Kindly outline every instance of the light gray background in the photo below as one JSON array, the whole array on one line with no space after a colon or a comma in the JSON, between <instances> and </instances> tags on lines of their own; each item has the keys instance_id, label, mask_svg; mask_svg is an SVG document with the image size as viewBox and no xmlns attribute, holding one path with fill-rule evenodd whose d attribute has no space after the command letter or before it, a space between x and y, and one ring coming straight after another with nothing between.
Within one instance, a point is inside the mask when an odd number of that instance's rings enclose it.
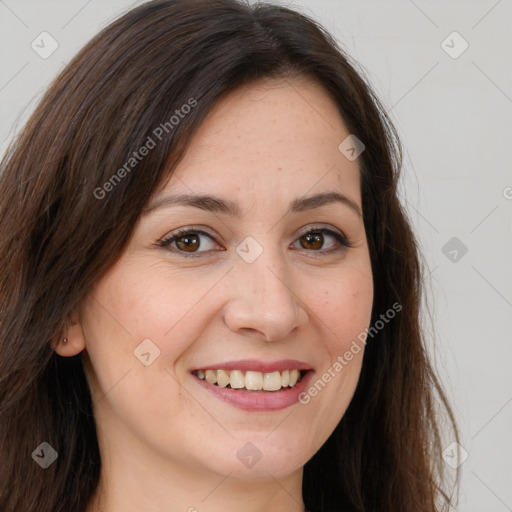
<instances>
[{"instance_id":1,"label":"light gray background","mask_svg":"<svg viewBox=\"0 0 512 512\"><path fill-rule=\"evenodd\" d=\"M399 130L406 151L401 194L415 229L431 274L425 280L427 301L435 324L428 328L429 315L424 314L432 352L462 430L462 444L469 456L462 466L461 498L457 509L464 512L512 512L512 413L511 352L512 284L511 274L512 216L511 128L512 97L511 70L511 0L468 1L374 0L298 0L281 4L299 6L333 32L350 54L360 62ZM93 0L0 0L0 151L2 155L16 130L22 126L50 81L94 34L131 6L143 3L124 0L107 1ZM43 60L30 46L43 30L49 32L60 46L51 56ZM449 56L440 44L455 30L470 46L457 59ZM469 250L455 262L443 254L443 247L454 236ZM450 37L445 44L454 52L461 48L461 41Z\"/></svg>"}]
</instances>

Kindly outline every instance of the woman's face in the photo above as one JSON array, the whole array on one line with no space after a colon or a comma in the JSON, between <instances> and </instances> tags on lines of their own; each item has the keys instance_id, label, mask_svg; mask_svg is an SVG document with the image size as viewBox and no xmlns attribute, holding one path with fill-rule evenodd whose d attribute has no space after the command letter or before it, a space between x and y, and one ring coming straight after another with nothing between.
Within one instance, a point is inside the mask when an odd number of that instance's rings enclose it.
<instances>
[{"instance_id":1,"label":"woman's face","mask_svg":"<svg viewBox=\"0 0 512 512\"><path fill-rule=\"evenodd\" d=\"M218 104L201 127L172 178L159 189L151 202L154 206L141 216L127 250L95 287L79 309L80 341L92 394L99 438L110 440L112 450L202 473L236 476L240 478L278 478L298 472L327 439L344 414L356 389L364 350L359 350L349 362L343 356L370 322L373 297L372 273L361 209L360 178L357 159L347 158L338 146L350 135L333 103L318 84L305 79L255 82L236 91ZM212 196L192 204L170 200L178 196ZM306 372L297 385L289 387L297 369ZM162 246L179 229L188 231ZM350 200L353 204L325 195L335 193ZM343 246L344 236L353 247Z\"/></svg>"}]
</instances>

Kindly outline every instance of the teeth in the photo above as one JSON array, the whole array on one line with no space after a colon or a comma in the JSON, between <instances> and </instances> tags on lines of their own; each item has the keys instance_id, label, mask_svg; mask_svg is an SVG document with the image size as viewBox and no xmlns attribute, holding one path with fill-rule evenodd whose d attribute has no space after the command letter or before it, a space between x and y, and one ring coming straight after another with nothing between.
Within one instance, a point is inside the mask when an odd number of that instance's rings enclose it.
<instances>
[{"instance_id":1,"label":"teeth","mask_svg":"<svg viewBox=\"0 0 512 512\"><path fill-rule=\"evenodd\" d=\"M221 369L222 370L217 370L216 374L217 380L217 384L221 387L226 387L230 382L230 377L225 371Z\"/></svg>"},{"instance_id":2,"label":"teeth","mask_svg":"<svg viewBox=\"0 0 512 512\"><path fill-rule=\"evenodd\" d=\"M299 381L301 374L298 369L290 370L286 370L282 372L277 371L265 373L254 371L248 371L244 372L240 370L230 370L219 369L217 370L197 370L195 373L197 377L210 383L224 388L228 386L233 389L245 389L253 391L263 390L268 391L277 391L282 388L292 387Z\"/></svg>"},{"instance_id":3,"label":"teeth","mask_svg":"<svg viewBox=\"0 0 512 512\"><path fill-rule=\"evenodd\" d=\"M245 379L243 373L239 370L234 370L230 372L230 384L231 388L236 389L237 389L245 387Z\"/></svg>"},{"instance_id":4,"label":"teeth","mask_svg":"<svg viewBox=\"0 0 512 512\"><path fill-rule=\"evenodd\" d=\"M289 385L290 387L294 386L297 382L299 375L299 371L295 369L290 371L290 380Z\"/></svg>"},{"instance_id":5,"label":"teeth","mask_svg":"<svg viewBox=\"0 0 512 512\"><path fill-rule=\"evenodd\" d=\"M217 381L216 371L212 370L206 370L205 375L205 380L211 384L215 384Z\"/></svg>"},{"instance_id":6,"label":"teeth","mask_svg":"<svg viewBox=\"0 0 512 512\"><path fill-rule=\"evenodd\" d=\"M253 390L259 390L263 389L263 375L261 372L251 371L247 371L245 375L245 385L246 389Z\"/></svg>"},{"instance_id":7,"label":"teeth","mask_svg":"<svg viewBox=\"0 0 512 512\"><path fill-rule=\"evenodd\" d=\"M282 379L281 375L279 371L277 371L270 373L265 373L263 380L263 389L269 391L275 391L281 388Z\"/></svg>"}]
</instances>

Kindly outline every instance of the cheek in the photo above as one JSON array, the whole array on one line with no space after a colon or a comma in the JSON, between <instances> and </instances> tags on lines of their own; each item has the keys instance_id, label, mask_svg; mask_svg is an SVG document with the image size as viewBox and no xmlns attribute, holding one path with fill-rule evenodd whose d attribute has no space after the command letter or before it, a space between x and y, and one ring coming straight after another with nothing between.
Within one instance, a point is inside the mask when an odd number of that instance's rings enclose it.
<instances>
[{"instance_id":1,"label":"cheek","mask_svg":"<svg viewBox=\"0 0 512 512\"><path fill-rule=\"evenodd\" d=\"M323 287L313 300L312 307L319 318L324 330L329 352L333 358L345 351L350 344L355 339L368 327L371 317L373 301L373 283L370 272L355 271L346 272L338 280L332 280Z\"/></svg>"},{"instance_id":2,"label":"cheek","mask_svg":"<svg viewBox=\"0 0 512 512\"><path fill-rule=\"evenodd\" d=\"M307 411L311 430L317 432L318 448L332 432L343 416L354 394L360 374L364 352L364 345L361 334L369 327L373 302L373 283L370 270L358 270L354 268L341 274L340 278L327 284L317 291L310 303L316 314L316 322L322 332L323 346L326 356L321 368L300 400Z\"/></svg>"},{"instance_id":3,"label":"cheek","mask_svg":"<svg viewBox=\"0 0 512 512\"><path fill-rule=\"evenodd\" d=\"M86 344L86 356L84 360L99 426L105 424L108 431L131 429L138 438L149 444L156 442L155 432L159 432L159 440L167 446L171 446L173 434L172 423L186 410L191 409L190 398L181 388L176 379L173 365L194 337L192 331L198 328L194 322L182 321L192 309L198 293L189 287L185 295L169 294L163 279L134 271L119 274L114 270L103 278L86 302L81 312Z\"/></svg>"},{"instance_id":4,"label":"cheek","mask_svg":"<svg viewBox=\"0 0 512 512\"><path fill-rule=\"evenodd\" d=\"M209 318L208 314L197 313L208 305L207 291L213 286L211 276L192 280L187 276L174 273L171 277L166 266L154 265L141 269L130 263L125 262L112 268L95 287L82 309L81 315L86 341L86 351L91 363L88 367L91 389L99 401L104 396L109 397L106 401L124 418L131 413L153 418L157 421L165 421L161 411L166 411L168 418L174 416L189 405L190 397L183 392L176 380L175 364L205 329Z\"/></svg>"},{"instance_id":5,"label":"cheek","mask_svg":"<svg viewBox=\"0 0 512 512\"><path fill-rule=\"evenodd\" d=\"M198 306L208 301L206 293L211 286L212 277L192 279L186 275L181 276L177 273L170 274L168 268L162 265L155 265L141 269L125 263L122 267L113 269L94 290L88 314L88 324L94 324L95 336L90 337L93 343L102 338L109 339L110 344L116 347L116 351L134 357L133 352L143 340L150 339L156 346L168 364L172 364L173 357L177 357L203 328L204 318L197 315L196 311Z\"/></svg>"}]
</instances>

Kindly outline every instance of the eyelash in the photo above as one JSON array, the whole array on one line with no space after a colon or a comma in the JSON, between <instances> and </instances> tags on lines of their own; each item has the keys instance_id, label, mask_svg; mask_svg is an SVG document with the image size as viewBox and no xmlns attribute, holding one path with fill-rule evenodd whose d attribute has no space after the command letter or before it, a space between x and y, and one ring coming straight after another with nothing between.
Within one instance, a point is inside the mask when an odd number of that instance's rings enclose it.
<instances>
[{"instance_id":1,"label":"eyelash","mask_svg":"<svg viewBox=\"0 0 512 512\"><path fill-rule=\"evenodd\" d=\"M165 248L169 247L175 253L187 258L192 257L200 257L202 253L205 253L209 251L192 252L190 253L168 246L186 235L195 234L205 235L217 243L213 235L201 229L194 229L192 227L178 229L165 238L159 241L156 245ZM309 234L316 233L326 234L333 237L338 242L339 246L336 248L327 250L319 251L304 249L305 251L313 253L315 257L322 257L353 247L353 244L342 234L326 228L312 228L300 234L297 240Z\"/></svg>"}]
</instances>

